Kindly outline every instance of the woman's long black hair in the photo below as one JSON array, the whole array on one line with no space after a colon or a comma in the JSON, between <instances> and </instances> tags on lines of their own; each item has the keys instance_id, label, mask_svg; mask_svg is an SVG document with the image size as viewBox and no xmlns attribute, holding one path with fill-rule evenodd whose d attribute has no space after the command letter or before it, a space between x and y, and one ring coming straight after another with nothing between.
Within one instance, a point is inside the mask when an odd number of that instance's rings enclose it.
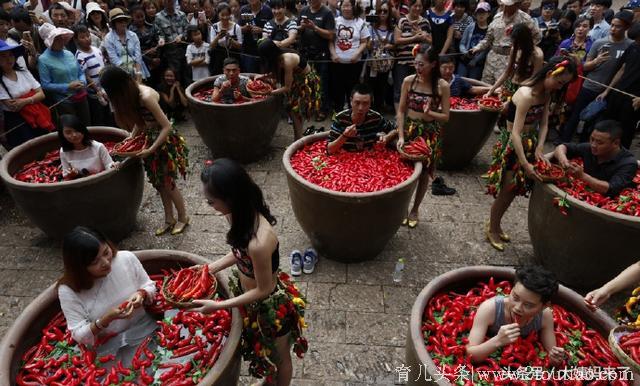
<instances>
[{"instance_id":1,"label":"woman's long black hair","mask_svg":"<svg viewBox=\"0 0 640 386\"><path fill-rule=\"evenodd\" d=\"M117 252L114 244L110 242L104 234L97 230L82 226L78 226L64 236L62 246L62 251L64 267L64 273L62 278L58 280L58 285L63 284L68 286L76 292L89 289L93 286L94 279L86 269L95 259L100 251L101 244L106 243L112 250L114 258Z\"/></svg>"},{"instance_id":2,"label":"woman's long black hair","mask_svg":"<svg viewBox=\"0 0 640 386\"><path fill-rule=\"evenodd\" d=\"M92 142L91 136L87 128L81 120L77 117L73 115L69 114L65 114L60 117L60 126L57 131L60 142L62 147L64 151L69 151L74 150L74 146L64 137L63 131L65 127L69 127L82 134L83 134L83 138L82 143L86 146L90 146Z\"/></svg>"},{"instance_id":3,"label":"woman's long black hair","mask_svg":"<svg viewBox=\"0 0 640 386\"><path fill-rule=\"evenodd\" d=\"M534 50L535 49L533 39L533 35L529 27L524 23L518 23L513 28L511 34L511 39L513 43L512 53L514 62L520 50L520 56L518 60L516 73L520 79L527 79L530 75L529 70Z\"/></svg>"},{"instance_id":4,"label":"woman's long black hair","mask_svg":"<svg viewBox=\"0 0 640 386\"><path fill-rule=\"evenodd\" d=\"M283 53L294 53L300 55L296 50L278 47L269 37L265 39L262 39L258 47L258 53L265 67L266 73L272 73L278 82L283 83L284 81L284 73L280 65L280 58Z\"/></svg>"},{"instance_id":5,"label":"woman's long black hair","mask_svg":"<svg viewBox=\"0 0 640 386\"><path fill-rule=\"evenodd\" d=\"M235 248L247 248L250 241L255 235L260 215L264 216L271 225L276 225L276 219L271 213L260 188L252 179L243 167L235 161L225 158L214 160L212 165L206 167L201 174L201 181L209 195L224 202L229 208L231 215L231 227L227 235L227 243Z\"/></svg>"}]
</instances>

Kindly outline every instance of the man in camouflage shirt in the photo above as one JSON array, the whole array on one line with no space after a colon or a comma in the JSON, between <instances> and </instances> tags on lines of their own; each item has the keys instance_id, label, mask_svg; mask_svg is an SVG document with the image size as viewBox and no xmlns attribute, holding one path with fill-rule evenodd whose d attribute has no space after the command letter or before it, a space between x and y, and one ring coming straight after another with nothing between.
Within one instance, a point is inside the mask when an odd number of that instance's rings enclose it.
<instances>
[{"instance_id":1,"label":"man in camouflage shirt","mask_svg":"<svg viewBox=\"0 0 640 386\"><path fill-rule=\"evenodd\" d=\"M159 31L161 45L162 45L161 57L168 68L173 68L178 79L182 84L188 84L189 82L185 56L187 44L186 29L189 23L184 12L176 9L175 4L175 0L165 0L165 9L157 14L154 22Z\"/></svg>"},{"instance_id":2,"label":"man in camouflage shirt","mask_svg":"<svg viewBox=\"0 0 640 386\"><path fill-rule=\"evenodd\" d=\"M503 72L506 71L510 49L512 45L510 34L513 26L519 23L526 23L530 28L536 45L541 41L541 33L535 21L526 13L519 9L519 4L521 0L502 0L503 7L503 11L498 12L489 26L485 38L469 51L473 54L489 49L482 77L482 81L493 85Z\"/></svg>"}]
</instances>

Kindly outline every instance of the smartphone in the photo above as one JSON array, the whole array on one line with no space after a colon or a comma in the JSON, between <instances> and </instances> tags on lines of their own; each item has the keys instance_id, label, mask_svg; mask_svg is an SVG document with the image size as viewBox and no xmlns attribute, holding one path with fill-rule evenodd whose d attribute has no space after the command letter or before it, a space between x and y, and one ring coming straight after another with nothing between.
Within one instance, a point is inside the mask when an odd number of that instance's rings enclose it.
<instances>
[{"instance_id":1,"label":"smartphone","mask_svg":"<svg viewBox=\"0 0 640 386\"><path fill-rule=\"evenodd\" d=\"M252 13L242 13L241 15L241 19L246 22L251 21L254 17Z\"/></svg>"},{"instance_id":2,"label":"smartphone","mask_svg":"<svg viewBox=\"0 0 640 386\"><path fill-rule=\"evenodd\" d=\"M608 52L611 46L611 45L607 43L600 47L599 51L598 51L599 53Z\"/></svg>"},{"instance_id":3,"label":"smartphone","mask_svg":"<svg viewBox=\"0 0 640 386\"><path fill-rule=\"evenodd\" d=\"M300 18L302 19L300 20L308 20L308 16L304 15L303 14Z\"/></svg>"},{"instance_id":4,"label":"smartphone","mask_svg":"<svg viewBox=\"0 0 640 386\"><path fill-rule=\"evenodd\" d=\"M22 38L26 41L30 41L31 43L32 39L31 32L29 31L24 31L22 35Z\"/></svg>"},{"instance_id":5,"label":"smartphone","mask_svg":"<svg viewBox=\"0 0 640 386\"><path fill-rule=\"evenodd\" d=\"M560 55L565 56L569 55L570 53L566 48L562 48L560 50L559 49Z\"/></svg>"},{"instance_id":6,"label":"smartphone","mask_svg":"<svg viewBox=\"0 0 640 386\"><path fill-rule=\"evenodd\" d=\"M204 11L200 11L198 14L198 19L202 22L204 22L206 19L206 15Z\"/></svg>"},{"instance_id":7,"label":"smartphone","mask_svg":"<svg viewBox=\"0 0 640 386\"><path fill-rule=\"evenodd\" d=\"M366 15L366 17L365 18L368 23L375 23L379 21L379 16L377 15Z\"/></svg>"}]
</instances>

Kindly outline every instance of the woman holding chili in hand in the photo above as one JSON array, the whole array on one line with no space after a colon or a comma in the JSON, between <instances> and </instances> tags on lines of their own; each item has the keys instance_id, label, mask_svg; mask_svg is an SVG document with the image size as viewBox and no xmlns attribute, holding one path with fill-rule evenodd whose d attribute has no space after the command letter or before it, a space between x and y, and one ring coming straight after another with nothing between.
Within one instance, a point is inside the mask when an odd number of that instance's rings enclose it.
<instances>
[{"instance_id":1,"label":"woman holding chili in hand","mask_svg":"<svg viewBox=\"0 0 640 386\"><path fill-rule=\"evenodd\" d=\"M516 195L527 195L531 190L534 178L542 181L533 164L537 161L548 162L543 155L543 148L548 130L549 106L552 94L562 89L576 77L576 67L573 61L562 57L554 57L519 88L508 103L507 112L507 130L502 131L493 151L493 159L488 172L487 192L495 197L486 231L486 238L493 247L499 251L504 251L504 245L501 241L508 242L511 238L501 229L501 220ZM536 130L539 124L540 130Z\"/></svg>"},{"instance_id":2,"label":"woman holding chili in hand","mask_svg":"<svg viewBox=\"0 0 640 386\"><path fill-rule=\"evenodd\" d=\"M142 306L151 303L154 298L156 290L155 284L149 277L135 255L128 251L118 251L112 243L100 232L84 227L77 227L64 237L62 249L64 266L64 275L58 282L58 294L62 310L73 339L78 343L94 347L99 356L115 354L114 364L121 360L125 368L130 365L138 345L157 328L156 322L146 312Z\"/></svg>"},{"instance_id":3,"label":"woman holding chili in hand","mask_svg":"<svg viewBox=\"0 0 640 386\"><path fill-rule=\"evenodd\" d=\"M279 242L273 226L276 222L264 200L262 191L239 164L229 159L219 159L204 169L201 175L205 197L214 210L223 214L231 225L226 240L233 250L221 259L209 265L210 272L214 273L233 265L237 266L230 281L230 287L235 297L222 301L194 300L200 307L192 310L207 313L223 308L239 307L244 318L244 327L242 335L242 351L244 359L250 361L249 371L252 376L265 379L267 385L285 386L290 384L292 375L290 349L292 344L297 355L301 358L307 349L307 342L302 336L302 328L306 327L303 319L305 302L299 291L286 274L279 271Z\"/></svg>"},{"instance_id":4,"label":"woman holding chili in hand","mask_svg":"<svg viewBox=\"0 0 640 386\"><path fill-rule=\"evenodd\" d=\"M398 149L402 148L404 144L420 136L424 138L431 151L430 156L423 164L424 168L419 178L418 186L415 195L414 204L403 224L413 228L417 227L419 207L426 193L430 178L433 177L438 160L440 151L441 125L449 120L450 101L449 103L450 90L448 82L440 77L438 53L427 44L415 45L413 52L415 58L414 63L416 70L416 74L407 76L402 83L400 101L396 120L398 129L384 137L382 141L386 142L394 136L397 130L398 139L397 144Z\"/></svg>"}]
</instances>

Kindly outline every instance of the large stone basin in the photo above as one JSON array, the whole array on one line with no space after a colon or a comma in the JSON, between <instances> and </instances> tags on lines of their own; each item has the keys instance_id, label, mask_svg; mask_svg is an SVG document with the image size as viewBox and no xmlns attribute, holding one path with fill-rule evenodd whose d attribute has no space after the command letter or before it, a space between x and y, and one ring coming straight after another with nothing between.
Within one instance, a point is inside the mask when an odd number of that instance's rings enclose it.
<instances>
[{"instance_id":1,"label":"large stone basin","mask_svg":"<svg viewBox=\"0 0 640 386\"><path fill-rule=\"evenodd\" d=\"M442 154L438 169L445 170L457 170L462 169L471 163L471 162L485 144L497 122L499 116L499 112L489 112L481 110L474 111L460 110L450 110L450 119L443 127L442 150ZM490 85L473 79L463 78L474 85L483 86L490 86Z\"/></svg>"},{"instance_id":2,"label":"large stone basin","mask_svg":"<svg viewBox=\"0 0 640 386\"><path fill-rule=\"evenodd\" d=\"M570 196L553 184L536 183L529 201L528 218L528 226L536 261L555 273L560 281L573 288L588 290L595 289L610 280L627 267L638 260L638 251L634 244L640 237L640 218L616 213L593 206ZM554 197L566 197L569 202L568 215L564 217L553 203Z\"/></svg>"},{"instance_id":3,"label":"large stone basin","mask_svg":"<svg viewBox=\"0 0 640 386\"><path fill-rule=\"evenodd\" d=\"M57 295L55 284L49 287L32 302L27 307L15 321L0 343L0 385L12 385L17 375L20 360L28 348L37 343L42 330L51 318L61 310ZM239 345L242 327L242 319L238 310L235 307L232 311L232 324L230 334L215 365L198 385L212 385L221 386L236 385L239 379L240 363ZM138 257L149 274L160 274L162 269L180 268L197 264L205 264L209 262L202 257L185 252L170 250L146 250L134 252ZM219 285L225 294L229 294L227 274L220 272L216 275Z\"/></svg>"},{"instance_id":4,"label":"large stone basin","mask_svg":"<svg viewBox=\"0 0 640 386\"><path fill-rule=\"evenodd\" d=\"M201 101L193 97L194 93L204 88L213 88L213 84L218 75L195 82L186 89L186 94L189 104L190 113L199 134L205 144L216 158L225 157L246 163L258 160L268 153L270 144L281 117L283 97L279 95L237 105L233 104L221 104ZM248 76L254 74L242 74Z\"/></svg>"},{"instance_id":5,"label":"large stone basin","mask_svg":"<svg viewBox=\"0 0 640 386\"><path fill-rule=\"evenodd\" d=\"M127 158L118 170L112 169L90 176L70 181L37 184L21 182L12 177L23 165L40 158L47 152L61 148L57 133L51 133L31 140L11 150L0 162L0 177L16 203L31 221L51 238L60 239L75 226L82 225L101 230L112 240L121 240L133 230L142 199L144 184L144 172L140 158ZM88 127L94 139L101 142L114 141L118 142L130 135L126 131L109 127Z\"/></svg>"},{"instance_id":6,"label":"large stone basin","mask_svg":"<svg viewBox=\"0 0 640 386\"><path fill-rule=\"evenodd\" d=\"M282 157L286 174L292 207L296 218L303 230L321 255L341 262L356 262L372 259L383 250L386 244L396 232L407 213L410 200L417 184L418 177L422 170L422 163L416 163L413 174L405 181L394 187L372 193L349 193L332 191L308 182L295 172L290 163L291 156L304 145L328 138L328 133L320 133L302 138L289 146Z\"/></svg>"},{"instance_id":7,"label":"large stone basin","mask_svg":"<svg viewBox=\"0 0 640 386\"><path fill-rule=\"evenodd\" d=\"M411 367L408 385L434 385L451 386L450 382L445 379L439 380L437 367L426 349L421 330L424 311L429 300L438 293L452 291L465 292L480 281L487 281L492 275L496 281L507 280L514 281L516 272L511 268L487 266L471 266L447 272L433 279L419 294L412 308L407 336L406 353L405 359L406 365ZM557 295L551 302L562 306L580 316L588 326L592 327L606 338L609 332L617 324L603 311L592 312L586 308L582 296L568 288L561 285ZM428 381L424 379L424 374L416 381L421 364L434 381Z\"/></svg>"}]
</instances>

